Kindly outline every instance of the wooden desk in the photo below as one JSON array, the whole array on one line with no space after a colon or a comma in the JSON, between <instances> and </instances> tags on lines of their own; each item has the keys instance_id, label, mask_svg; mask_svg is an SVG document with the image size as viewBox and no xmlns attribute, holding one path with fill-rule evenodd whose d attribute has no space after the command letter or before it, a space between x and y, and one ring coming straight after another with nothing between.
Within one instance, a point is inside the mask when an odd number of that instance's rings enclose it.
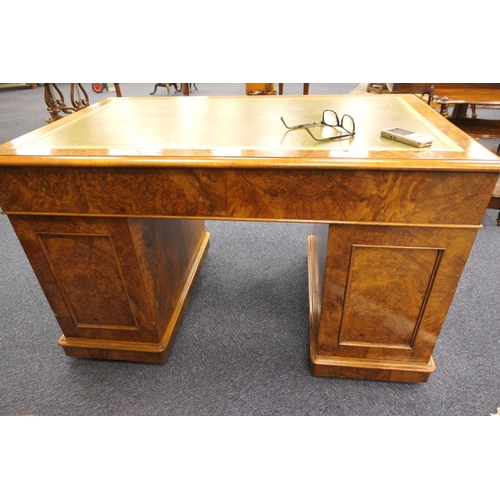
<instances>
[{"instance_id":1,"label":"wooden desk","mask_svg":"<svg viewBox=\"0 0 500 500\"><path fill-rule=\"evenodd\" d=\"M186 303L210 243L203 219L313 222L315 230L308 240L309 269L311 368L314 375L424 382L435 368L432 352L500 171L500 160L413 95L358 95L346 96L271 97L109 98L0 147L0 205L11 221L61 327L60 345L69 356L121 360L161 362L167 358ZM356 121L356 137L344 140L315 143L305 130L286 131L279 116L294 124L319 120L323 110L334 108L339 114L350 113ZM420 150L381 138L380 129L396 125L434 136L433 147Z\"/></svg>"}]
</instances>

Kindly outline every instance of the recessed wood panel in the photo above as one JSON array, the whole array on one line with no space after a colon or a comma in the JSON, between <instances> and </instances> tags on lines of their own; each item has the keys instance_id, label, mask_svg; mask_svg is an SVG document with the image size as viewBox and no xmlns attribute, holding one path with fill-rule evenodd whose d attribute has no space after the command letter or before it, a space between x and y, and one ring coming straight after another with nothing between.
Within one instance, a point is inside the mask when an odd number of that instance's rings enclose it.
<instances>
[{"instance_id":1,"label":"recessed wood panel","mask_svg":"<svg viewBox=\"0 0 500 500\"><path fill-rule=\"evenodd\" d=\"M321 301L321 311L314 330L316 355L339 358L388 360L402 362L428 363L458 282L477 230L473 228L406 227L332 224L329 229L328 250L324 271L324 283Z\"/></svg>"},{"instance_id":2,"label":"recessed wood panel","mask_svg":"<svg viewBox=\"0 0 500 500\"><path fill-rule=\"evenodd\" d=\"M88 328L99 328L136 329L136 325L120 270L110 238L106 235L56 234L39 234L38 238L60 288L68 308L76 326Z\"/></svg>"},{"instance_id":3,"label":"recessed wood panel","mask_svg":"<svg viewBox=\"0 0 500 500\"><path fill-rule=\"evenodd\" d=\"M433 248L419 248L386 246L352 245L343 315L339 339L340 345L367 345L390 346L394 348L412 348L426 299L432 287L433 279L442 250Z\"/></svg>"}]
</instances>

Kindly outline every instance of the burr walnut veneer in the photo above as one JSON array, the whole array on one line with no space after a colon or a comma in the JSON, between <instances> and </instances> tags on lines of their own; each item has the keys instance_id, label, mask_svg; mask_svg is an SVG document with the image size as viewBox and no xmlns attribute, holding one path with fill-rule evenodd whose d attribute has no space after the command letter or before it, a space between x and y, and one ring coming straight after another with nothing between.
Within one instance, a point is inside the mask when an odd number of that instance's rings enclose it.
<instances>
[{"instance_id":1,"label":"burr walnut veneer","mask_svg":"<svg viewBox=\"0 0 500 500\"><path fill-rule=\"evenodd\" d=\"M59 343L70 356L133 361L162 362L167 358L198 272L209 248L209 235L205 230L204 219L312 222L315 229L308 240L309 272L311 366L314 375L424 382L435 368L432 353L500 171L499 159L413 95L407 95L302 96L298 97L160 97L107 99L0 147L0 207L10 220L63 331ZM305 130L287 131L279 116L291 125L319 120L325 108L352 115L356 124L356 137L339 141L315 142ZM431 148L418 149L379 137L381 128L400 126L435 138ZM332 129L318 127L315 135L332 134Z\"/></svg>"}]
</instances>

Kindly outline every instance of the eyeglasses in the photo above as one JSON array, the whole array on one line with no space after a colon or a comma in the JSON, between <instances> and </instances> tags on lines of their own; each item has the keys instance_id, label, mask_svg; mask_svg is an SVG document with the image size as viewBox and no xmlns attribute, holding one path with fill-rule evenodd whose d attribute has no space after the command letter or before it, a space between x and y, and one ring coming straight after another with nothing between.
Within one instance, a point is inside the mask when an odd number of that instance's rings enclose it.
<instances>
[{"instance_id":1,"label":"eyeglasses","mask_svg":"<svg viewBox=\"0 0 500 500\"><path fill-rule=\"evenodd\" d=\"M335 110L324 110L321 121L306 123L294 126L288 126L282 116L280 118L286 128L290 130L305 129L315 141L321 142L341 139L354 136L355 134L355 125L354 120L350 115L344 114L340 120ZM308 128L319 125L342 129L345 132L340 132L340 134L325 138L316 138Z\"/></svg>"}]
</instances>

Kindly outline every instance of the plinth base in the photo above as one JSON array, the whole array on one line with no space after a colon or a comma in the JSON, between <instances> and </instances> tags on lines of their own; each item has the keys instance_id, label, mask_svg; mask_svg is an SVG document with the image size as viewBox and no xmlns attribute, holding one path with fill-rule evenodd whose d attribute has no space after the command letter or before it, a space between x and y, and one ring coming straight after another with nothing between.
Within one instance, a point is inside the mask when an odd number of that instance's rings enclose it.
<instances>
[{"instance_id":1,"label":"plinth base","mask_svg":"<svg viewBox=\"0 0 500 500\"><path fill-rule=\"evenodd\" d=\"M436 367L433 356L427 364L419 363L403 363L395 361L388 361L317 356L311 347L311 373L316 376L363 379L405 382L426 382L431 374L435 371Z\"/></svg>"}]
</instances>

